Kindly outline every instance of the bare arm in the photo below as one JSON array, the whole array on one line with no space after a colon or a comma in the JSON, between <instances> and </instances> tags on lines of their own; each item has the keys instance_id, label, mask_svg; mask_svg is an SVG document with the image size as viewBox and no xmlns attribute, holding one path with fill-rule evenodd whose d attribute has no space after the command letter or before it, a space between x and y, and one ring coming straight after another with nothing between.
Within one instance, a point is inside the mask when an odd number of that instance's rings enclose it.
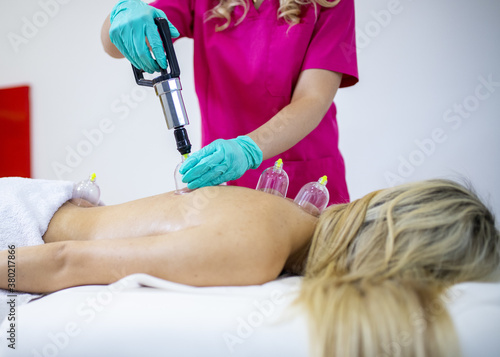
<instances>
[{"instance_id":1,"label":"bare arm","mask_svg":"<svg viewBox=\"0 0 500 357\"><path fill-rule=\"evenodd\" d=\"M101 41L104 49L106 53L108 53L111 57L116 58L124 58L123 54L121 53L111 41L109 36L110 22L110 16L108 15L103 24L101 31Z\"/></svg>"},{"instance_id":2,"label":"bare arm","mask_svg":"<svg viewBox=\"0 0 500 357\"><path fill-rule=\"evenodd\" d=\"M201 226L162 235L118 240L72 241L51 243L39 246L18 248L16 252L16 290L32 292L50 292L73 286L93 284L109 284L133 273L144 273L171 281L198 286L248 285L259 284L275 279L281 271L290 253L290 244L284 240L258 230L252 229L228 231L224 226L218 225L223 228ZM7 289L7 250L0 253L0 288Z\"/></svg>"},{"instance_id":3,"label":"bare arm","mask_svg":"<svg viewBox=\"0 0 500 357\"><path fill-rule=\"evenodd\" d=\"M291 148L317 127L331 105L338 89L342 78L342 74L326 70L318 69L309 69L302 72L300 75L292 97L291 103L285 107L266 123L247 135L252 138L262 151L264 160L279 154Z\"/></svg>"},{"instance_id":4,"label":"bare arm","mask_svg":"<svg viewBox=\"0 0 500 357\"><path fill-rule=\"evenodd\" d=\"M55 243L36 246L16 248L14 252L11 250L0 251L0 288L33 292L43 292L54 291L44 287L47 281L60 281L63 264L62 254L65 247L65 243Z\"/></svg>"}]
</instances>

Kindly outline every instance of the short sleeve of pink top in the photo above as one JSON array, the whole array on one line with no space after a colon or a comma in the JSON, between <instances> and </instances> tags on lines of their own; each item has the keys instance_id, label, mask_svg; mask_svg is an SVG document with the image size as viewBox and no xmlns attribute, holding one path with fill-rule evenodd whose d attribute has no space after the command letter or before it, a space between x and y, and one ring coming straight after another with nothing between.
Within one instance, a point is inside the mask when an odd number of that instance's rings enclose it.
<instances>
[{"instance_id":1,"label":"short sleeve of pink top","mask_svg":"<svg viewBox=\"0 0 500 357\"><path fill-rule=\"evenodd\" d=\"M228 139L247 134L264 124L290 102L293 90L301 71L316 68L343 73L341 87L350 86L358 81L354 27L354 0L342 0L333 8L318 7L317 12L311 4L304 7L300 24L291 27L283 20L277 18L279 0L264 0L258 11L251 3L246 17L238 24L234 25L244 12L243 6L235 7L231 25L226 30L215 32L215 26L224 23L221 19L204 20L217 1L212 0L158 0L150 4L163 10L182 36L194 39L194 62L195 82L202 118L202 145L206 145L218 138ZM290 179L290 184L287 196L293 199L303 185L327 174L330 203L347 202L349 197L345 180L344 162L338 147L338 131L335 106L333 103L318 127L293 147L280 155ZM258 169L248 171L240 179L228 183L255 188L262 170L273 165L278 156L263 162ZM279 135L279 128L271 129L263 140L272 140L274 135Z\"/></svg>"}]
</instances>

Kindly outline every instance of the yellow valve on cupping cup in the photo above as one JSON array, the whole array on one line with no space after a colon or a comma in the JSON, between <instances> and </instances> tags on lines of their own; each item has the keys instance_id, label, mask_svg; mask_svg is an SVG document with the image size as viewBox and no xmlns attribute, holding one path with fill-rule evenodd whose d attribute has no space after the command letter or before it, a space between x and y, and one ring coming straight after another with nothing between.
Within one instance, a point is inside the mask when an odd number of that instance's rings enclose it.
<instances>
[{"instance_id":1,"label":"yellow valve on cupping cup","mask_svg":"<svg viewBox=\"0 0 500 357\"><path fill-rule=\"evenodd\" d=\"M318 217L327 205L329 201L329 193L326 187L327 180L327 176L325 175L315 182L310 182L303 186L293 201L300 206L307 212Z\"/></svg>"},{"instance_id":2,"label":"yellow valve on cupping cup","mask_svg":"<svg viewBox=\"0 0 500 357\"><path fill-rule=\"evenodd\" d=\"M259 179L256 189L265 192L269 193L283 197L286 197L287 189L288 191L289 179L287 173L283 169L283 162L281 158L279 158L272 167L268 167L268 168L264 170Z\"/></svg>"},{"instance_id":3,"label":"yellow valve on cupping cup","mask_svg":"<svg viewBox=\"0 0 500 357\"><path fill-rule=\"evenodd\" d=\"M72 196L72 200L77 206L84 205L88 205L82 201L86 201L93 205L97 206L99 204L100 194L100 189L96 182L96 174L92 173L87 180L83 180L75 184L73 190Z\"/></svg>"},{"instance_id":4,"label":"yellow valve on cupping cup","mask_svg":"<svg viewBox=\"0 0 500 357\"><path fill-rule=\"evenodd\" d=\"M175 194L183 194L189 192L187 189L187 183L182 182L182 176L180 173L180 168L185 161L189 156L189 154L183 154L181 160L177 165L174 171L174 180L176 188Z\"/></svg>"}]
</instances>

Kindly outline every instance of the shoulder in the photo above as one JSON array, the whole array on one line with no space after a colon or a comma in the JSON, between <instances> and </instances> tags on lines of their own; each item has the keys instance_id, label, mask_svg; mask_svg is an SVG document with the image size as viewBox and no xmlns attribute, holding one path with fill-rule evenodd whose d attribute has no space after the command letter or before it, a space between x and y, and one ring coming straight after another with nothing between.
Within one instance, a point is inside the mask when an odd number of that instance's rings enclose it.
<instances>
[{"instance_id":1,"label":"shoulder","mask_svg":"<svg viewBox=\"0 0 500 357\"><path fill-rule=\"evenodd\" d=\"M310 216L297 206L292 200L275 195L243 187L233 186L218 186L214 187L206 187L196 190L191 195L193 203L198 200L198 204L205 200L207 207L212 206L220 208L222 212L226 212L232 216L241 216L249 219L253 217L264 222L277 223L281 221L287 221L300 223L304 220L308 221Z\"/></svg>"},{"instance_id":2,"label":"shoulder","mask_svg":"<svg viewBox=\"0 0 500 357\"><path fill-rule=\"evenodd\" d=\"M195 192L198 197L193 196L193 204L196 199L200 202L211 197L206 207L210 212L210 226L224 227L225 233L233 232L246 239L253 244L257 244L267 251L280 251L289 255L310 239L316 225L317 218L307 213L289 199L243 187L227 186L225 187L199 189Z\"/></svg>"}]
</instances>

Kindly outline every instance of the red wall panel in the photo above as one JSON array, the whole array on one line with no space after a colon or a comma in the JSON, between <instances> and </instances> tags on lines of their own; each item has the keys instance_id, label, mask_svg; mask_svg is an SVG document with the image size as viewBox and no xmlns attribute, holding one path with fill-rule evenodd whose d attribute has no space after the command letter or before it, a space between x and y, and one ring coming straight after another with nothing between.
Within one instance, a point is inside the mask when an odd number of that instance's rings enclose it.
<instances>
[{"instance_id":1,"label":"red wall panel","mask_svg":"<svg viewBox=\"0 0 500 357\"><path fill-rule=\"evenodd\" d=\"M12 88L0 89L0 177L11 176L31 177L30 162L30 127L29 86L23 86Z\"/></svg>"}]
</instances>

